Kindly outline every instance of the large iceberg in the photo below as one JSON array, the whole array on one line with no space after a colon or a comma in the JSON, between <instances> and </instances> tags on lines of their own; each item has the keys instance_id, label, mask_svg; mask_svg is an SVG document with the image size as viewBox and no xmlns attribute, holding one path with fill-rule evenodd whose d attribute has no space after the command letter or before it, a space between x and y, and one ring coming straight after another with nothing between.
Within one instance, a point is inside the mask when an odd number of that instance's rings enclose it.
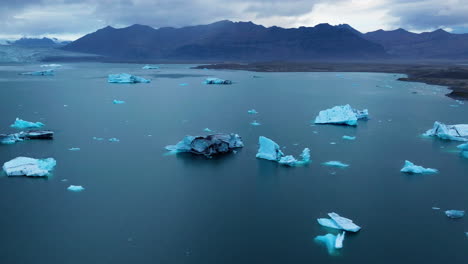
<instances>
[{"instance_id":1,"label":"large iceberg","mask_svg":"<svg viewBox=\"0 0 468 264\"><path fill-rule=\"evenodd\" d=\"M445 212L445 213L447 217L455 219L464 217L465 213L465 211L461 210L448 210L446 211Z\"/></svg>"},{"instance_id":2,"label":"large iceberg","mask_svg":"<svg viewBox=\"0 0 468 264\"><path fill-rule=\"evenodd\" d=\"M31 122L27 121L17 118L16 118L15 122L10 126L13 128L21 129L34 128L39 128L44 126L44 124L40 122Z\"/></svg>"},{"instance_id":3,"label":"large iceberg","mask_svg":"<svg viewBox=\"0 0 468 264\"><path fill-rule=\"evenodd\" d=\"M362 110L358 110L354 109L348 104L343 106L336 106L332 108L325 110L320 111L318 115L315 120L315 124L335 124L344 125L357 126L357 119L363 119L368 118L368 110L366 109Z\"/></svg>"},{"instance_id":4,"label":"large iceberg","mask_svg":"<svg viewBox=\"0 0 468 264\"><path fill-rule=\"evenodd\" d=\"M148 65L144 65L146 66L142 67L142 69L159 69L159 67L158 66Z\"/></svg>"},{"instance_id":5,"label":"large iceberg","mask_svg":"<svg viewBox=\"0 0 468 264\"><path fill-rule=\"evenodd\" d=\"M55 73L56 72L52 69L47 69L49 70L39 71L35 71L31 72L21 73L21 75L25 75L42 76L53 76Z\"/></svg>"},{"instance_id":6,"label":"large iceberg","mask_svg":"<svg viewBox=\"0 0 468 264\"><path fill-rule=\"evenodd\" d=\"M3 165L3 169L8 176L49 176L50 171L56 166L56 160L52 158L41 159L37 159L26 157L18 157L14 159L7 162Z\"/></svg>"},{"instance_id":7,"label":"large iceberg","mask_svg":"<svg viewBox=\"0 0 468 264\"><path fill-rule=\"evenodd\" d=\"M329 218L318 218L317 220L320 225L330 228L343 230L353 232L357 232L362 228L357 225L353 223L353 221L347 218L340 216L333 212L332 213L328 213Z\"/></svg>"},{"instance_id":8,"label":"large iceberg","mask_svg":"<svg viewBox=\"0 0 468 264\"><path fill-rule=\"evenodd\" d=\"M53 139L54 132L45 130L43 131L29 131L10 134L0 134L0 143L3 144L12 144L21 141L29 139Z\"/></svg>"},{"instance_id":9,"label":"large iceberg","mask_svg":"<svg viewBox=\"0 0 468 264\"><path fill-rule=\"evenodd\" d=\"M232 134L215 134L204 136L186 136L179 142L175 145L170 145L165 147L167 150L178 153L183 152L190 152L196 154L200 154L208 156L230 152L236 148L240 148L244 146L241 137L237 134L230 133Z\"/></svg>"},{"instance_id":10,"label":"large iceberg","mask_svg":"<svg viewBox=\"0 0 468 264\"><path fill-rule=\"evenodd\" d=\"M150 80L148 80L144 78L125 73L120 73L122 74L109 74L108 77L108 82L111 83L150 83Z\"/></svg>"},{"instance_id":11,"label":"large iceberg","mask_svg":"<svg viewBox=\"0 0 468 264\"><path fill-rule=\"evenodd\" d=\"M208 78L205 80L205 84L232 84L232 81L228 80L221 79L217 78Z\"/></svg>"},{"instance_id":12,"label":"large iceberg","mask_svg":"<svg viewBox=\"0 0 468 264\"><path fill-rule=\"evenodd\" d=\"M304 149L301 155L302 159L300 161L296 159L291 155L285 156L283 152L281 151L280 147L277 143L270 139L260 135L259 140L259 149L255 157L268 160L275 161L283 165L292 166L298 166L308 164L310 161L310 150L307 148Z\"/></svg>"},{"instance_id":13,"label":"large iceberg","mask_svg":"<svg viewBox=\"0 0 468 264\"><path fill-rule=\"evenodd\" d=\"M432 129L430 129L423 134L426 136L435 136L441 138L441 139L459 141L468 141L468 124L447 125L440 122L436 121Z\"/></svg>"},{"instance_id":14,"label":"large iceberg","mask_svg":"<svg viewBox=\"0 0 468 264\"><path fill-rule=\"evenodd\" d=\"M437 169L429 168L425 168L421 166L416 165L411 162L407 160L406 159L404 166L401 170L401 172L416 174L426 174L437 173L438 171Z\"/></svg>"}]
</instances>

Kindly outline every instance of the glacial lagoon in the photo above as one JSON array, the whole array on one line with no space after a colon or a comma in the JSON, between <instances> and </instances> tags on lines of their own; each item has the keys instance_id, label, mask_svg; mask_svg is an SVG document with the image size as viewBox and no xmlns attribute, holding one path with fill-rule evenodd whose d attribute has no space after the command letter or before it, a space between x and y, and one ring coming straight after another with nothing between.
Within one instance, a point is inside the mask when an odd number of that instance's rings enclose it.
<instances>
[{"instance_id":1,"label":"glacial lagoon","mask_svg":"<svg viewBox=\"0 0 468 264\"><path fill-rule=\"evenodd\" d=\"M37 158L55 157L57 165L49 178L11 177L0 174L0 245L0 263L234 263L466 263L468 259L468 219L449 219L444 210L468 210L468 158L463 157L457 147L461 143L420 136L437 121L452 124L468 123L468 103L461 104L445 96L448 91L445 87L398 81L400 74L366 73L258 73L243 71L189 69L194 65L158 64L159 69L142 69L142 64L65 63L51 76L27 76L19 73L41 70L38 64L0 66L0 86L1 100L0 133L13 133L19 131L9 126L18 118L45 124L44 128L55 131L54 140L33 140L0 146L0 164L22 155ZM234 153L209 158L187 154L169 154L163 147L176 143L186 135L207 135L206 128L214 132L237 133L242 137L245 146ZM332 211L351 219L363 229L356 233L348 233L338 254L332 256L313 238L331 233L335 235L341 232L320 226L316 219L326 217ZM314 125L313 121L321 110L345 104L361 109L369 109L369 120L359 120L357 126ZM311 162L306 166L290 167L256 157L259 135L274 140L285 154L298 157L304 148L310 148ZM107 82L108 74L128 73L150 79L152 83L114 84ZM438 170L438 174L416 175L400 173L406 160ZM205 78L220 78L234 81L231 85L205 85ZM326 161L339 161L350 165L345 168L322 166ZM66 190L71 185L84 187L80 193ZM357 137L347 141L342 136ZM252 127L253 120L262 125ZM258 113L248 114L252 108ZM125 101L114 105L114 100Z\"/></svg>"}]
</instances>

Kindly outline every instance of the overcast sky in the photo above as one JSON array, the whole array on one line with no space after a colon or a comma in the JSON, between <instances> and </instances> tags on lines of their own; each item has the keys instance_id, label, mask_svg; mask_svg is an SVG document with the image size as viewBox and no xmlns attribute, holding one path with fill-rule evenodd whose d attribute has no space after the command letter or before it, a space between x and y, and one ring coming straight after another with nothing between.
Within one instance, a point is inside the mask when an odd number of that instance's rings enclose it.
<instances>
[{"instance_id":1,"label":"overcast sky","mask_svg":"<svg viewBox=\"0 0 468 264\"><path fill-rule=\"evenodd\" d=\"M149 25L156 28L167 26L179 27L190 25L205 24L226 19L237 21L249 21L267 26L295 27L302 26L313 26L319 23L341 24L346 23L363 32L381 29L395 29L400 27L417 32L427 31L440 28L459 33L468 32L468 0L0 0L0 38L15 38L23 36L37 37L42 36L49 36L72 40L106 26L123 27L135 24Z\"/></svg>"}]
</instances>

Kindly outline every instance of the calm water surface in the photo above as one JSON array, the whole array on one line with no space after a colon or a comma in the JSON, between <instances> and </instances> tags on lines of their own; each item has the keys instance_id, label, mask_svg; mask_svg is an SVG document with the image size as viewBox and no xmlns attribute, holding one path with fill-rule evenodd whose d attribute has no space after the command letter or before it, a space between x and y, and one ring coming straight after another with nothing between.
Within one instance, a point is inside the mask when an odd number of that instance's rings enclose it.
<instances>
[{"instance_id":1,"label":"calm water surface","mask_svg":"<svg viewBox=\"0 0 468 264\"><path fill-rule=\"evenodd\" d=\"M141 70L142 65L124 64L75 63L63 65L54 77L20 76L20 72L41 69L36 65L0 66L0 133L15 132L9 126L17 117L30 121L40 121L57 134L53 141L32 141L0 146L0 164L21 155L37 158L53 157L59 162L50 179L0 176L0 264L42 263L56 264L73 263L224 263L468 263L468 219L453 220L430 207L468 210L468 160L461 157L456 150L457 143L424 138L419 136L437 120L448 123L468 123L468 104L460 105L444 96L448 89L442 87L395 81L400 75L372 73L257 73L238 71L192 70L189 65L162 65L160 70ZM165 155L164 146L178 142L185 135L205 134L204 127L219 132L236 132L244 138L245 147L236 153L210 159L189 155ZM316 224L316 219L333 211L352 219L363 228L358 234L347 234L340 256L329 256L324 246L314 243L314 237L331 231ZM286 154L299 155L305 146L311 149L312 162L308 167L288 168L269 161L255 159L259 135L270 137L283 147ZM347 103L358 109L369 108L372 120L359 122L358 127L329 126L313 126L311 122L320 110ZM153 79L150 84L123 85L106 83L107 74L125 72ZM440 173L433 175L406 175L399 172L406 158L419 165L440 169ZM226 86L210 86L201 84L206 77L218 77L233 80L235 84ZM321 162L338 160L352 165L344 170L324 167ZM85 186L86 190L80 193L66 191L69 184ZM357 136L355 142L341 139L342 135ZM114 99L127 101L121 105L111 104ZM255 108L259 115L249 115L246 111ZM255 127L249 125L254 119L263 125ZM112 137L118 138L121 142L107 142ZM105 141L95 141L92 137L103 137ZM80 147L81 151L68 151L72 147Z\"/></svg>"}]
</instances>

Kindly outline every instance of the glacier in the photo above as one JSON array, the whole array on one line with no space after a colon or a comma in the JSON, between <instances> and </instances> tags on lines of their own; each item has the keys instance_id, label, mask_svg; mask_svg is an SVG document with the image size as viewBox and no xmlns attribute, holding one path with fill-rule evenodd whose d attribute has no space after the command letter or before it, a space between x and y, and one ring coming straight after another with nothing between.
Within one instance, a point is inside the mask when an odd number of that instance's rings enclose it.
<instances>
[{"instance_id":1,"label":"glacier","mask_svg":"<svg viewBox=\"0 0 468 264\"><path fill-rule=\"evenodd\" d=\"M434 123L433 128L426 131L423 135L428 136L432 136L441 138L441 139L457 141L468 141L468 124L447 125L443 123L437 121L435 122Z\"/></svg>"},{"instance_id":2,"label":"glacier","mask_svg":"<svg viewBox=\"0 0 468 264\"><path fill-rule=\"evenodd\" d=\"M144 78L125 73L122 73L118 74L109 74L108 77L108 82L111 83L150 83L150 80L148 80Z\"/></svg>"},{"instance_id":3,"label":"glacier","mask_svg":"<svg viewBox=\"0 0 468 264\"><path fill-rule=\"evenodd\" d=\"M32 139L53 139L54 132L46 130L42 131L38 131L32 130L34 131L25 131L27 132L22 131L18 133L8 134L0 134L0 144L13 144L17 142Z\"/></svg>"},{"instance_id":4,"label":"glacier","mask_svg":"<svg viewBox=\"0 0 468 264\"><path fill-rule=\"evenodd\" d=\"M39 128L44 126L44 124L40 122L32 122L26 121L18 118L17 117L15 121L10 127L18 129Z\"/></svg>"},{"instance_id":5,"label":"glacier","mask_svg":"<svg viewBox=\"0 0 468 264\"><path fill-rule=\"evenodd\" d=\"M339 161L330 161L322 163L322 164L326 166L327 166L343 168L349 167L349 164L346 164Z\"/></svg>"},{"instance_id":6,"label":"glacier","mask_svg":"<svg viewBox=\"0 0 468 264\"><path fill-rule=\"evenodd\" d=\"M364 119L368 118L368 109L360 110L353 109L349 104L341 106L336 106L332 108L320 111L318 115L315 120L315 124L337 124L342 125L357 126L358 119Z\"/></svg>"},{"instance_id":7,"label":"glacier","mask_svg":"<svg viewBox=\"0 0 468 264\"><path fill-rule=\"evenodd\" d=\"M232 81L228 80L221 79L217 78L208 78L205 80L205 84L232 84Z\"/></svg>"},{"instance_id":8,"label":"glacier","mask_svg":"<svg viewBox=\"0 0 468 264\"><path fill-rule=\"evenodd\" d=\"M49 176L50 172L56 165L56 160L52 158L41 159L37 159L26 157L18 157L14 159L7 162L3 164L3 169L8 176L36 176L38 177Z\"/></svg>"},{"instance_id":9,"label":"glacier","mask_svg":"<svg viewBox=\"0 0 468 264\"><path fill-rule=\"evenodd\" d=\"M414 174L428 174L437 173L438 171L437 169L427 168L425 168L421 166L416 165L411 162L407 160L406 159L404 166L401 170L401 172L409 173Z\"/></svg>"},{"instance_id":10,"label":"glacier","mask_svg":"<svg viewBox=\"0 0 468 264\"><path fill-rule=\"evenodd\" d=\"M447 217L455 219L464 217L465 213L465 211L461 210L448 210L446 211L445 212L445 213Z\"/></svg>"},{"instance_id":11,"label":"glacier","mask_svg":"<svg viewBox=\"0 0 468 264\"><path fill-rule=\"evenodd\" d=\"M240 148L244 146L241 137L237 134L232 133L230 134L215 134L204 136L186 136L179 142L175 145L169 145L165 147L165 149L175 153L187 152L208 156L230 152L237 148Z\"/></svg>"},{"instance_id":12,"label":"glacier","mask_svg":"<svg viewBox=\"0 0 468 264\"><path fill-rule=\"evenodd\" d=\"M49 69L47 70L41 71L37 71L21 73L21 75L25 75L40 76L51 76L55 75L55 71L53 69Z\"/></svg>"},{"instance_id":13,"label":"glacier","mask_svg":"<svg viewBox=\"0 0 468 264\"><path fill-rule=\"evenodd\" d=\"M79 185L70 185L67 189L67 190L75 192L80 192L84 190L85 188L83 186Z\"/></svg>"},{"instance_id":14,"label":"glacier","mask_svg":"<svg viewBox=\"0 0 468 264\"><path fill-rule=\"evenodd\" d=\"M261 135L259 138L259 147L258 151L256 155L257 158L275 161L282 165L293 166L299 166L304 165L310 163L310 148L305 148L301 154L302 160L297 160L291 155L285 156L283 152L281 151L280 147L277 143L270 139Z\"/></svg>"},{"instance_id":15,"label":"glacier","mask_svg":"<svg viewBox=\"0 0 468 264\"><path fill-rule=\"evenodd\" d=\"M362 228L357 225L353 223L353 221L347 218L341 216L336 213L332 212L333 213L328 213L329 218L318 218L317 220L320 225L330 228L336 229L353 232L357 232Z\"/></svg>"}]
</instances>

